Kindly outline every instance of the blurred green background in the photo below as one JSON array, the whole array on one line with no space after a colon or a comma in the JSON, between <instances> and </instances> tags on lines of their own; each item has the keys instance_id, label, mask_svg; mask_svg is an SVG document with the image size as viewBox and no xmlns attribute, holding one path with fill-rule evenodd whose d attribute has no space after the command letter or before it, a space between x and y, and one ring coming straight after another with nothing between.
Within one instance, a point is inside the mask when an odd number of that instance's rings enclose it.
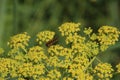
<instances>
[{"instance_id":1,"label":"blurred green background","mask_svg":"<svg viewBox=\"0 0 120 80\"><path fill-rule=\"evenodd\" d=\"M0 45L1 47L5 47L6 45L5 43L9 40L10 36L22 32L28 32L31 36L35 36L35 34L42 30L48 29L51 30L56 31L57 29L62 23L67 22L81 22L84 27L91 27L95 30L96 30L102 25L109 25L117 27L120 27L120 0L0 0Z\"/></svg>"},{"instance_id":2,"label":"blurred green background","mask_svg":"<svg viewBox=\"0 0 120 80\"><path fill-rule=\"evenodd\" d=\"M6 48L7 44L8 39L9 41L10 36L23 32L27 32L33 37L39 32L43 30L50 30L58 32L57 31L58 28L62 23L67 22L78 22L82 23L82 26L87 27L91 27L96 31L99 27L103 25L107 25L114 26L120 29L120 0L0 0L0 47ZM109 61L113 64L120 62L120 44L118 41L118 43L106 51L106 54L101 54L100 57L101 59L102 57L103 61Z\"/></svg>"}]
</instances>

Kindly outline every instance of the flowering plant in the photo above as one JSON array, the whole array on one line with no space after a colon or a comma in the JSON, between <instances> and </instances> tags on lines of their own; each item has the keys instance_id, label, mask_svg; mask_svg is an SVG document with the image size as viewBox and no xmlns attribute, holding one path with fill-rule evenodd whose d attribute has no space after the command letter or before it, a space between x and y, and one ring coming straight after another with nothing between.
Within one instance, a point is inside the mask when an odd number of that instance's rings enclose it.
<instances>
[{"instance_id":1,"label":"flowering plant","mask_svg":"<svg viewBox=\"0 0 120 80\"><path fill-rule=\"evenodd\" d=\"M39 32L36 37L36 41L39 44L37 44L29 48L29 43L30 37L26 32L24 33L18 34L10 38L10 41L8 42L8 46L10 46L10 50L4 58L4 51L1 47L0 50L0 76L0 80L8 80L12 79L23 80L97 80L110 80L113 76L113 74L118 73L120 73L120 64L116 65L117 70L113 69L112 65L109 63L105 63L99 60L98 61L97 55L106 50L109 46L114 45L116 41L118 41L119 36L120 32L117 28L110 26L103 26L98 29L98 33L94 33L92 29L90 27L83 30L80 29L80 23L64 23L59 27L59 31L61 32L62 37L66 38L65 39L66 47L63 45L59 44L59 41L57 38L53 38L56 36L55 32L46 30L47 31ZM93 65L93 61L97 60L98 62L99 63L94 66ZM81 32L82 34L78 33ZM48 45L50 46L45 46Z\"/></svg>"}]
</instances>

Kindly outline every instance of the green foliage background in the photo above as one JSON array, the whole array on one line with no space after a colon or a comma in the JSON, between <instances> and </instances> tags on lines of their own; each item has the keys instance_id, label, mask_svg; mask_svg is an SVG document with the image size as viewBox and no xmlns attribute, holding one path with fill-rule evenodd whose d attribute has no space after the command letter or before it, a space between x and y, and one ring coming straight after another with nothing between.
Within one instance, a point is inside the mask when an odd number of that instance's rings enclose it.
<instances>
[{"instance_id":1,"label":"green foliage background","mask_svg":"<svg viewBox=\"0 0 120 80\"><path fill-rule=\"evenodd\" d=\"M7 49L7 42L12 35L23 32L27 32L34 38L36 34L37 33L43 30L51 30L57 32L58 27L63 23L66 22L80 22L83 24L81 25L87 27L91 27L94 29L95 33L96 31L100 26L105 25L109 25L117 27L118 27L120 31L120 0L0 0L0 47ZM117 44L106 51L106 54L102 54L98 56L103 59L101 60L110 62L113 64L118 64L116 63L120 62L120 43L118 42Z\"/></svg>"}]
</instances>

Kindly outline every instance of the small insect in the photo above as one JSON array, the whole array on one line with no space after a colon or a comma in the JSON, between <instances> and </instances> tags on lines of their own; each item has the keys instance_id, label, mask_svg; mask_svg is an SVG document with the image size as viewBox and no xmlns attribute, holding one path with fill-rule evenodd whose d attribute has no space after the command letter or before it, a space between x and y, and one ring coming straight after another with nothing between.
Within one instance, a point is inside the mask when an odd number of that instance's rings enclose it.
<instances>
[{"instance_id":1,"label":"small insect","mask_svg":"<svg viewBox=\"0 0 120 80\"><path fill-rule=\"evenodd\" d=\"M58 38L56 37L54 37L54 38L46 43L46 46L49 47L52 45L56 44L58 42Z\"/></svg>"}]
</instances>

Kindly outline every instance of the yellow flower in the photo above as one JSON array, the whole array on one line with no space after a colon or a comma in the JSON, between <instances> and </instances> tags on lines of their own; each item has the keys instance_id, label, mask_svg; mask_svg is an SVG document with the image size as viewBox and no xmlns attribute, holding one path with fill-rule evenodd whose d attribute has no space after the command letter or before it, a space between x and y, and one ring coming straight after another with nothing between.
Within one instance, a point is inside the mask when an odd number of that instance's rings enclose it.
<instances>
[{"instance_id":1,"label":"yellow flower","mask_svg":"<svg viewBox=\"0 0 120 80\"><path fill-rule=\"evenodd\" d=\"M60 76L61 78L61 73L57 70L55 69L50 71L49 71L47 75L49 77L50 77L51 80L57 79L58 80L59 80Z\"/></svg>"},{"instance_id":2,"label":"yellow flower","mask_svg":"<svg viewBox=\"0 0 120 80\"><path fill-rule=\"evenodd\" d=\"M42 62L43 59L44 61L47 57L44 52L44 49L42 47L38 46L33 46L35 47L30 48L27 54L26 55L30 61L33 61L35 63Z\"/></svg>"},{"instance_id":3,"label":"yellow flower","mask_svg":"<svg viewBox=\"0 0 120 80\"><path fill-rule=\"evenodd\" d=\"M113 70L111 65L107 63L99 63L95 68L93 71L100 79L108 79L112 78L112 74Z\"/></svg>"},{"instance_id":4,"label":"yellow flower","mask_svg":"<svg viewBox=\"0 0 120 80\"><path fill-rule=\"evenodd\" d=\"M116 65L117 71L119 74L120 72L120 63Z\"/></svg>"},{"instance_id":5,"label":"yellow flower","mask_svg":"<svg viewBox=\"0 0 120 80\"><path fill-rule=\"evenodd\" d=\"M68 77L64 77L63 80L73 80L73 78Z\"/></svg>"},{"instance_id":6,"label":"yellow flower","mask_svg":"<svg viewBox=\"0 0 120 80\"><path fill-rule=\"evenodd\" d=\"M120 33L117 29L117 28L110 26L104 26L100 27L101 28L97 31L99 32L98 36L98 40L99 40L101 45L110 45L115 44L115 42L119 40L118 39Z\"/></svg>"},{"instance_id":7,"label":"yellow flower","mask_svg":"<svg viewBox=\"0 0 120 80\"><path fill-rule=\"evenodd\" d=\"M94 41L95 40L97 39L97 36L94 32L90 37L90 39Z\"/></svg>"},{"instance_id":8,"label":"yellow flower","mask_svg":"<svg viewBox=\"0 0 120 80\"><path fill-rule=\"evenodd\" d=\"M8 44L10 47L11 48L23 48L21 49L25 50L25 46L28 46L28 42L30 38L30 36L28 36L28 35L25 31L25 33L18 34L10 38L10 42L9 40Z\"/></svg>"},{"instance_id":9,"label":"yellow flower","mask_svg":"<svg viewBox=\"0 0 120 80\"><path fill-rule=\"evenodd\" d=\"M55 35L55 32L49 31L42 31L44 32L40 32L37 34L37 38L36 41L41 45L45 42L47 42L53 39Z\"/></svg>"},{"instance_id":10,"label":"yellow flower","mask_svg":"<svg viewBox=\"0 0 120 80\"><path fill-rule=\"evenodd\" d=\"M13 77L16 77L18 75L14 75L16 74L15 70L16 72L18 65L19 67L19 62L18 62L15 60L7 58L0 58L0 64L1 62L0 67L0 73L3 78L7 76L8 74ZM12 73L14 72L14 74L11 74Z\"/></svg>"},{"instance_id":11,"label":"yellow flower","mask_svg":"<svg viewBox=\"0 0 120 80\"><path fill-rule=\"evenodd\" d=\"M50 56L65 56L70 58L71 56L72 58L71 52L72 54L72 49L66 48L62 47L64 46L56 45L54 45L48 48L48 52Z\"/></svg>"},{"instance_id":12,"label":"yellow flower","mask_svg":"<svg viewBox=\"0 0 120 80\"><path fill-rule=\"evenodd\" d=\"M56 56L52 56L54 57L50 57L46 60L47 66L53 67L57 67L60 61L58 57Z\"/></svg>"},{"instance_id":13,"label":"yellow flower","mask_svg":"<svg viewBox=\"0 0 120 80\"><path fill-rule=\"evenodd\" d=\"M75 23L70 22L62 24L59 28L60 33L61 31L62 36L64 36L73 35L73 34L78 32L79 30L80 32L80 27L79 29L80 23Z\"/></svg>"},{"instance_id":14,"label":"yellow flower","mask_svg":"<svg viewBox=\"0 0 120 80\"><path fill-rule=\"evenodd\" d=\"M72 74L72 77L76 78L76 76L78 76L82 78L79 80L83 80L85 78L84 73L82 69L82 65L81 64L77 64L73 63L73 64L69 66L68 72Z\"/></svg>"},{"instance_id":15,"label":"yellow flower","mask_svg":"<svg viewBox=\"0 0 120 80\"><path fill-rule=\"evenodd\" d=\"M42 76L39 76L41 77L37 80L50 80L50 78Z\"/></svg>"},{"instance_id":16,"label":"yellow flower","mask_svg":"<svg viewBox=\"0 0 120 80\"><path fill-rule=\"evenodd\" d=\"M85 52L87 56L92 57L96 56L99 52L99 47L98 43L92 41L88 41L88 43L87 41L85 45L86 45L85 51L83 52Z\"/></svg>"},{"instance_id":17,"label":"yellow flower","mask_svg":"<svg viewBox=\"0 0 120 80\"><path fill-rule=\"evenodd\" d=\"M93 80L93 76L87 73L85 75L85 80Z\"/></svg>"},{"instance_id":18,"label":"yellow flower","mask_svg":"<svg viewBox=\"0 0 120 80\"><path fill-rule=\"evenodd\" d=\"M83 31L86 35L90 35L91 34L93 30L92 31L91 27L87 28L86 27L84 31Z\"/></svg>"},{"instance_id":19,"label":"yellow flower","mask_svg":"<svg viewBox=\"0 0 120 80\"><path fill-rule=\"evenodd\" d=\"M26 80L23 78L18 78L18 80Z\"/></svg>"},{"instance_id":20,"label":"yellow flower","mask_svg":"<svg viewBox=\"0 0 120 80\"><path fill-rule=\"evenodd\" d=\"M66 44L71 43L75 44L79 43L83 43L85 41L85 37L83 37L77 34L73 34L75 35L70 35L66 37Z\"/></svg>"},{"instance_id":21,"label":"yellow flower","mask_svg":"<svg viewBox=\"0 0 120 80\"><path fill-rule=\"evenodd\" d=\"M25 63L21 64L18 68L17 73L22 77L26 77L24 78L29 77L31 77L36 78L43 74L44 74L45 71L44 70L45 66L42 64L33 65L32 63Z\"/></svg>"},{"instance_id":22,"label":"yellow flower","mask_svg":"<svg viewBox=\"0 0 120 80\"><path fill-rule=\"evenodd\" d=\"M0 80L6 80L2 77L0 77Z\"/></svg>"},{"instance_id":23,"label":"yellow flower","mask_svg":"<svg viewBox=\"0 0 120 80\"><path fill-rule=\"evenodd\" d=\"M98 34L93 33L91 28L85 28L83 31L84 34L79 35L78 31L80 31L80 23L75 23L69 22L71 23L66 23L62 24L59 28L59 30L61 33L61 35L65 37L65 42L67 43L63 46L58 44L47 47L43 46L44 47L40 47L48 43L55 38L55 32L46 30L47 31L40 32L36 35L37 37L36 41L38 42L40 46L37 45L32 47L27 50L26 47L30 38L26 33L19 34L12 37L11 37L9 42L8 43L11 49L8 53L7 58L0 58L0 80L3 80L7 78L10 79L14 78L18 78L18 80L32 79L35 80L84 80L94 80L94 78L98 80L109 80L113 75L113 70L111 65L107 63L100 63L93 68L92 64L98 54L100 50L102 51L106 50L109 46L115 44L115 42L119 40L118 39L120 32L115 28L111 26L103 26L98 30ZM117 66L116 64L117 72L118 73L120 73L120 64L118 64ZM1 55L4 51L1 47L0 49L0 53ZM81 36L84 35L85 33L85 36Z\"/></svg>"}]
</instances>

